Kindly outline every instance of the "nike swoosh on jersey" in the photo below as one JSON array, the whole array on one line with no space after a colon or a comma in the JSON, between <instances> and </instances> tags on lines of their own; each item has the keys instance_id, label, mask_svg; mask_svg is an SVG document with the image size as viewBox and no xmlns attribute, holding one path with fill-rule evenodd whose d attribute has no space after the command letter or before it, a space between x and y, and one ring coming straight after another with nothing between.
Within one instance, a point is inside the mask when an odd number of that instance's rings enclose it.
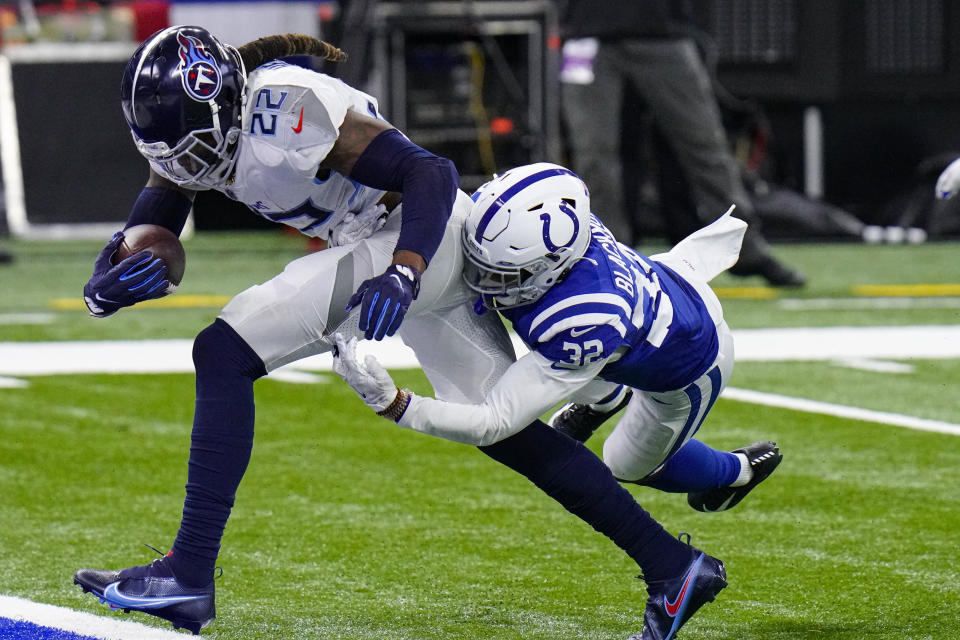
<instances>
[{"instance_id":1,"label":"nike swoosh on jersey","mask_svg":"<svg viewBox=\"0 0 960 640\"><path fill-rule=\"evenodd\" d=\"M108 603L121 607L125 607L145 609L152 609L165 607L190 601L203 599L210 596L203 594L194 595L174 596L140 597L130 596L126 595L119 591L118 582L109 584L104 590L103 597Z\"/></svg>"},{"instance_id":2,"label":"nike swoosh on jersey","mask_svg":"<svg viewBox=\"0 0 960 640\"><path fill-rule=\"evenodd\" d=\"M673 602L665 599L664 604L666 611L671 617L675 617L682 608L687 593L692 583L695 572L703 558L702 553L690 568L682 586Z\"/></svg>"},{"instance_id":3,"label":"nike swoosh on jersey","mask_svg":"<svg viewBox=\"0 0 960 640\"><path fill-rule=\"evenodd\" d=\"M302 131L303 117L304 108L302 106L301 108L298 123L295 127L291 127L294 133L299 133Z\"/></svg>"},{"instance_id":4,"label":"nike swoosh on jersey","mask_svg":"<svg viewBox=\"0 0 960 640\"><path fill-rule=\"evenodd\" d=\"M570 335L575 338L588 332L596 328L596 326L592 326L585 328L574 328L570 329Z\"/></svg>"}]
</instances>

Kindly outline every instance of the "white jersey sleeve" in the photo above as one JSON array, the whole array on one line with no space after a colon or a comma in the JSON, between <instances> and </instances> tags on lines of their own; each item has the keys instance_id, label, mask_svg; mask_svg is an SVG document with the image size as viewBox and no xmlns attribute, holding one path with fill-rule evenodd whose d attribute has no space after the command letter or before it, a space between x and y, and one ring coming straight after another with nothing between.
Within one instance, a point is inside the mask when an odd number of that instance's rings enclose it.
<instances>
[{"instance_id":1,"label":"white jersey sleeve","mask_svg":"<svg viewBox=\"0 0 960 640\"><path fill-rule=\"evenodd\" d=\"M605 363L599 362L576 369L554 369L551 361L537 352L530 352L511 365L497 382L482 403L471 405L447 402L427 397L413 396L398 425L456 442L480 446L490 445L517 433L553 406L566 399L593 380Z\"/></svg>"},{"instance_id":2,"label":"white jersey sleeve","mask_svg":"<svg viewBox=\"0 0 960 640\"><path fill-rule=\"evenodd\" d=\"M335 78L276 60L256 69L249 77L247 100L234 178L221 189L229 198L242 202L264 218L293 227L306 235L324 238L329 242L337 237L336 229L359 218L362 228L374 228L385 210L377 204L384 192L367 186L334 171L320 170L320 166L338 140L339 131L349 110L380 118L375 99Z\"/></svg>"},{"instance_id":3,"label":"white jersey sleeve","mask_svg":"<svg viewBox=\"0 0 960 640\"><path fill-rule=\"evenodd\" d=\"M325 158L337 141L339 130L350 108L367 110L367 102L373 99L334 78L291 65L276 65L266 64L251 74L248 90L247 109L244 117L243 130L254 144L253 150L259 161L271 166L285 161L298 171L315 173L317 167Z\"/></svg>"}]
</instances>

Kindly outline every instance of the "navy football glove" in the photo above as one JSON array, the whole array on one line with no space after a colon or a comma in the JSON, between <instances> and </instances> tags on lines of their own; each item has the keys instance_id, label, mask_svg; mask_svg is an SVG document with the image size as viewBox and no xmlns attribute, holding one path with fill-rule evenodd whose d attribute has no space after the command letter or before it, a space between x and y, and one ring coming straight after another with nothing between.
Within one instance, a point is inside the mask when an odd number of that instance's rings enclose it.
<instances>
[{"instance_id":1,"label":"navy football glove","mask_svg":"<svg viewBox=\"0 0 960 640\"><path fill-rule=\"evenodd\" d=\"M405 265L391 265L383 274L364 281L348 301L347 311L360 304L359 329L363 331L366 339L382 340L386 336L392 336L398 329L411 303L418 296L420 285L420 274L415 268Z\"/></svg>"},{"instance_id":2,"label":"navy football glove","mask_svg":"<svg viewBox=\"0 0 960 640\"><path fill-rule=\"evenodd\" d=\"M121 308L146 300L163 297L172 291L173 287L166 277L167 267L161 260L148 251L142 251L123 260L115 266L111 263L111 258L124 239L123 232L117 232L102 250L95 261L93 274L83 290L84 300L92 316L103 318L111 315Z\"/></svg>"}]
</instances>

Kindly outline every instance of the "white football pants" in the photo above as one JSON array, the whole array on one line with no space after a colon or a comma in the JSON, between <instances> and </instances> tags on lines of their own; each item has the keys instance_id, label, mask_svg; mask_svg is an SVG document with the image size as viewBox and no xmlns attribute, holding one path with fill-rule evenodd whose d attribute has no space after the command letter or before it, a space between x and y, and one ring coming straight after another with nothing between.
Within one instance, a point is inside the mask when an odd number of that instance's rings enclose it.
<instances>
[{"instance_id":1,"label":"white football pants","mask_svg":"<svg viewBox=\"0 0 960 640\"><path fill-rule=\"evenodd\" d=\"M346 312L347 301L363 281L382 273L390 265L400 229L402 211L394 211L382 229L360 242L316 252L290 262L282 273L235 296L219 314L251 347L263 361L268 372L290 362L332 350L331 333L337 329L347 335L361 336L357 326L358 309ZM398 334L414 351L438 398L452 402L479 403L515 358L509 337L497 313L475 314L472 306L477 296L462 281L461 228L473 202L462 190L458 195L441 244L422 277L420 294L411 306Z\"/></svg>"}]
</instances>

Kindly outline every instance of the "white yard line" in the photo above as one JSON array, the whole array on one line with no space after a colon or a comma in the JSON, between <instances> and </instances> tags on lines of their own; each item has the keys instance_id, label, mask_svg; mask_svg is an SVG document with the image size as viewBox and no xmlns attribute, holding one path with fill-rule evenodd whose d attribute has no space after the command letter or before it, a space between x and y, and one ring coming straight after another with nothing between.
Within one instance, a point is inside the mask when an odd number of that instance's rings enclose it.
<instances>
[{"instance_id":1,"label":"white yard line","mask_svg":"<svg viewBox=\"0 0 960 640\"><path fill-rule=\"evenodd\" d=\"M40 626L69 632L101 640L182 640L189 636L178 632L162 630L139 623L126 620L121 620L30 601L15 597L0 595L0 617L27 622Z\"/></svg>"},{"instance_id":2,"label":"white yard line","mask_svg":"<svg viewBox=\"0 0 960 640\"><path fill-rule=\"evenodd\" d=\"M848 361L907 360L918 358L960 358L960 326L941 326L788 328L784 329L753 329L734 331L738 362L763 361ZM146 340L142 341L59 342L30 343L22 342L0 343L0 386L20 386L16 377L62 374L123 373L192 373L192 340ZM960 435L960 426L948 423L739 389L727 389L724 397L737 400L931 431ZM392 369L416 368L418 364L413 352L398 338L389 338L379 343L361 342L361 354L374 353L385 367ZM308 358L282 368L272 375L274 379L307 383L313 379L307 372L331 372L332 360L329 354ZM514 342L518 355L526 354L527 348L514 335ZM903 370L892 363L887 363L887 368Z\"/></svg>"},{"instance_id":3,"label":"white yard line","mask_svg":"<svg viewBox=\"0 0 960 640\"><path fill-rule=\"evenodd\" d=\"M903 427L911 429L954 435L960 435L960 424L955 424L889 412L878 411L799 398L745 389L727 387L720 398L786 409Z\"/></svg>"},{"instance_id":4,"label":"white yard line","mask_svg":"<svg viewBox=\"0 0 960 640\"><path fill-rule=\"evenodd\" d=\"M850 359L892 360L960 358L960 325L931 326L877 327L837 327L734 330L737 361L808 361ZM0 376L20 376L91 373L192 373L192 340L176 340L41 342L0 342ZM385 368L417 368L418 364L412 351L395 336L378 343L360 342L360 353L375 353ZM283 370L330 371L332 362L329 354L307 358L288 366ZM527 350L515 335L514 344L519 355Z\"/></svg>"}]
</instances>

